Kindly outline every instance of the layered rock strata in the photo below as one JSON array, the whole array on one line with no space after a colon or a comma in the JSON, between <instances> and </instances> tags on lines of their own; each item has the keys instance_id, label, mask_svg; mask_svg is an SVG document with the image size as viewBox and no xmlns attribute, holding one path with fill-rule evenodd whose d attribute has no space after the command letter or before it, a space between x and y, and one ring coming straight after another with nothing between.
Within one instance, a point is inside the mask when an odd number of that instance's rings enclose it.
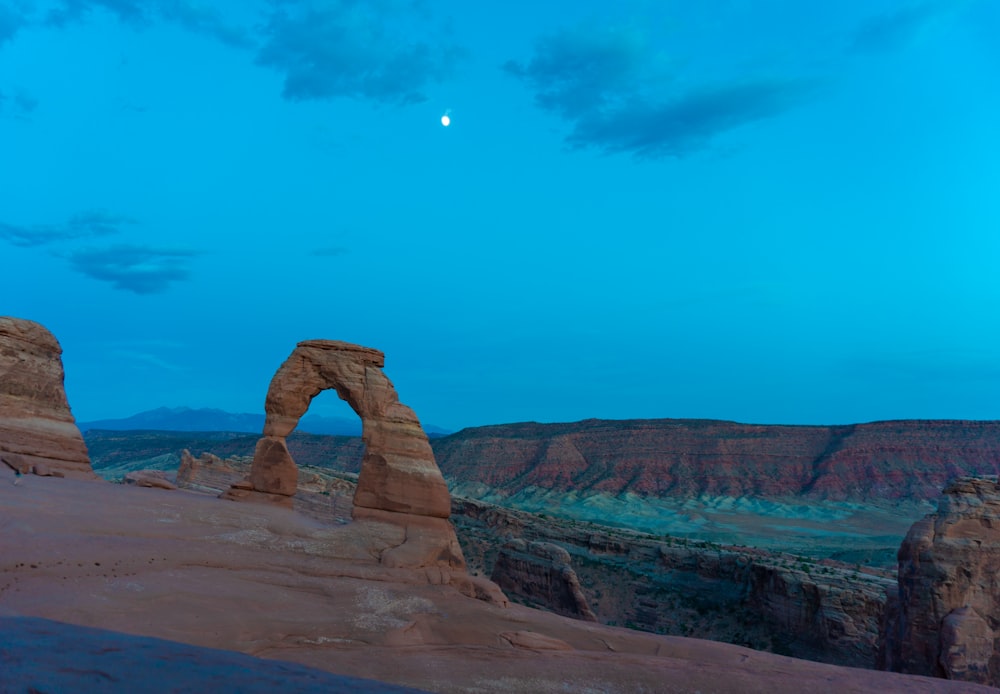
<instances>
[{"instance_id":1,"label":"layered rock strata","mask_svg":"<svg viewBox=\"0 0 1000 694\"><path fill-rule=\"evenodd\" d=\"M26 473L87 479L96 479L90 464L86 446L69 407L64 387L64 372L61 358L62 350L56 338L43 326L32 321L0 316L0 459L10 468Z\"/></svg>"},{"instance_id":2,"label":"layered rock strata","mask_svg":"<svg viewBox=\"0 0 1000 694\"><path fill-rule=\"evenodd\" d=\"M880 665L883 669L1000 686L1000 485L995 477L986 479L965 477L955 480L945 488L937 511L914 524L899 549L898 596L887 617Z\"/></svg>"},{"instance_id":3,"label":"layered rock strata","mask_svg":"<svg viewBox=\"0 0 1000 694\"><path fill-rule=\"evenodd\" d=\"M862 501L935 500L944 486L957 475L1000 475L1000 421L924 420L889 421L840 426L768 426L709 420L589 420L572 423L547 424L523 423L471 428L434 441L435 458L446 477L513 494L529 489L571 490L577 493L634 494L644 497L694 497L698 496L771 498L802 497L809 499Z\"/></svg>"},{"instance_id":4,"label":"layered rock strata","mask_svg":"<svg viewBox=\"0 0 1000 694\"><path fill-rule=\"evenodd\" d=\"M230 498L260 498L290 506L298 485L298 472L285 440L307 410L312 399L323 390L332 389L361 417L365 448L353 503L353 520L370 524L389 546L380 554L382 564L393 567L442 567L463 572L466 564L449 518L451 501L447 486L436 464L430 444L413 410L400 402L392 382L383 374L384 356L380 351L339 341L311 340L300 342L273 377L265 401L266 416L263 437L258 441L248 482L235 484L226 495Z\"/></svg>"}]
</instances>

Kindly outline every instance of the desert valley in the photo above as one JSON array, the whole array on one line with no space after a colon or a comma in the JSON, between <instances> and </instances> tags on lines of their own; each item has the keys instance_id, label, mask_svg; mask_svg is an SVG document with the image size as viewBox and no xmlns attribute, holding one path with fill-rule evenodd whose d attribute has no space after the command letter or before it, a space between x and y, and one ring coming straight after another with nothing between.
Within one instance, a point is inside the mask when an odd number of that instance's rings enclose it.
<instances>
[{"instance_id":1,"label":"desert valley","mask_svg":"<svg viewBox=\"0 0 1000 694\"><path fill-rule=\"evenodd\" d=\"M0 691L271 691L614 692L987 691L1000 684L1000 422L919 420L836 426L763 426L704 420L592 420L563 424L523 423L474 428L428 439L415 413L400 402L379 351L325 339L300 342L270 383L263 432L78 429L66 400L58 341L38 323L0 317L0 630ZM314 395L331 388L361 417L362 437L295 432Z\"/></svg>"}]
</instances>

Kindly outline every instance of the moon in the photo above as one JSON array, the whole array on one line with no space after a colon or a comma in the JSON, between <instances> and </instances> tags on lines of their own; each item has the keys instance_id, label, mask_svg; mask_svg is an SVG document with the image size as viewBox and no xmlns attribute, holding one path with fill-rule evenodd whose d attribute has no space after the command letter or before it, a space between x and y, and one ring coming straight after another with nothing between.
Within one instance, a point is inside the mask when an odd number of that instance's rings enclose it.
<instances>
[{"instance_id":1,"label":"moon","mask_svg":"<svg viewBox=\"0 0 1000 694\"><path fill-rule=\"evenodd\" d=\"M441 117L440 121L442 125L442 126L447 127L450 125L451 121L450 117L447 113Z\"/></svg>"}]
</instances>

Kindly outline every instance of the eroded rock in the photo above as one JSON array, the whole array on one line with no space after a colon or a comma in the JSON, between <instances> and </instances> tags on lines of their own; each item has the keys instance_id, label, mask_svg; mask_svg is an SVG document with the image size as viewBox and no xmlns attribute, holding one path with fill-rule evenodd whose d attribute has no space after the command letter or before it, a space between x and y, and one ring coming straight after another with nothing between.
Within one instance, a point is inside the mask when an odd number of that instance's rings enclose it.
<instances>
[{"instance_id":1,"label":"eroded rock","mask_svg":"<svg viewBox=\"0 0 1000 694\"><path fill-rule=\"evenodd\" d=\"M247 484L234 484L224 496L233 499L257 499L290 506L298 486L298 472L285 440L305 413L314 397L324 390L333 389L361 417L365 449L353 501L353 519L366 525L381 564L395 568L444 567L465 574L465 561L449 518L451 501L447 486L436 464L430 444L413 410L399 402L394 386L382 371L385 356L377 350L339 341L311 340L299 343L271 380L265 403L266 419L262 438L258 442Z\"/></svg>"},{"instance_id":2,"label":"eroded rock","mask_svg":"<svg viewBox=\"0 0 1000 694\"><path fill-rule=\"evenodd\" d=\"M84 441L69 407L64 387L64 372L61 357L62 350L57 340L46 328L35 322L9 317L0 317L0 458L8 467L26 474L37 470L39 474L87 479L95 479Z\"/></svg>"},{"instance_id":3,"label":"eroded rock","mask_svg":"<svg viewBox=\"0 0 1000 694\"><path fill-rule=\"evenodd\" d=\"M506 593L520 596L533 605L551 609L556 613L589 621L596 621L596 617L589 606L576 573L572 566L570 555L565 549L553 543L512 539L501 546L491 577Z\"/></svg>"},{"instance_id":4,"label":"eroded rock","mask_svg":"<svg viewBox=\"0 0 1000 694\"><path fill-rule=\"evenodd\" d=\"M957 478L945 488L936 514L931 514L914 524L899 549L898 603L889 611L880 666L884 669L1000 686L1000 486L997 479Z\"/></svg>"}]
</instances>

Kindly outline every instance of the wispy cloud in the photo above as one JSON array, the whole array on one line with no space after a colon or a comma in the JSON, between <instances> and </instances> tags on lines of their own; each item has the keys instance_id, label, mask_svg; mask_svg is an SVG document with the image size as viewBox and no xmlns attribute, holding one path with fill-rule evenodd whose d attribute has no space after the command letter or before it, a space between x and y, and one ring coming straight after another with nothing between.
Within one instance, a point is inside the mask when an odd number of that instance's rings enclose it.
<instances>
[{"instance_id":1,"label":"wispy cloud","mask_svg":"<svg viewBox=\"0 0 1000 694\"><path fill-rule=\"evenodd\" d=\"M23 119L28 117L38 106L38 100L23 90L16 90L11 96L0 90L0 114L8 113L16 118Z\"/></svg>"},{"instance_id":2,"label":"wispy cloud","mask_svg":"<svg viewBox=\"0 0 1000 694\"><path fill-rule=\"evenodd\" d=\"M0 46L13 38L28 21L28 17L26 12L15 4L5 2L0 4Z\"/></svg>"},{"instance_id":3,"label":"wispy cloud","mask_svg":"<svg viewBox=\"0 0 1000 694\"><path fill-rule=\"evenodd\" d=\"M145 295L164 292L173 283L187 279L190 275L188 264L197 253L184 250L162 250L136 245L121 245L104 249L85 249L72 252L66 255L74 269L94 279L111 283L115 288Z\"/></svg>"},{"instance_id":4,"label":"wispy cloud","mask_svg":"<svg viewBox=\"0 0 1000 694\"><path fill-rule=\"evenodd\" d=\"M50 24L61 26L82 20L93 10L98 8L106 10L114 14L123 21L134 23L142 23L148 19L150 7L153 3L143 0L61 0L48 13L47 20Z\"/></svg>"},{"instance_id":5,"label":"wispy cloud","mask_svg":"<svg viewBox=\"0 0 1000 694\"><path fill-rule=\"evenodd\" d=\"M76 214L67 223L54 225L16 225L0 222L0 239L12 245L26 248L42 246L57 242L105 236L118 233L124 225L136 223L131 219L101 211L87 211Z\"/></svg>"},{"instance_id":6,"label":"wispy cloud","mask_svg":"<svg viewBox=\"0 0 1000 694\"><path fill-rule=\"evenodd\" d=\"M273 68L284 74L283 95L291 101L342 97L366 99L379 103L404 104L425 101L424 89L430 84L441 81L449 75L453 64L463 53L412 4L393 0L309 2L294 4L274 0L273 11L264 28L265 40L257 58L259 64Z\"/></svg>"},{"instance_id":7,"label":"wispy cloud","mask_svg":"<svg viewBox=\"0 0 1000 694\"><path fill-rule=\"evenodd\" d=\"M177 23L194 32L212 36L227 44L239 47L248 47L253 44L249 31L227 22L220 13L205 3L193 2L189 0L60 0L56 7L50 10L46 21L53 26L63 26L85 20L89 14L95 10L107 11L125 23L142 26L156 19L161 19Z\"/></svg>"},{"instance_id":8,"label":"wispy cloud","mask_svg":"<svg viewBox=\"0 0 1000 694\"><path fill-rule=\"evenodd\" d=\"M115 349L110 352L111 356L136 362L163 370L178 373L187 371L187 368L180 366L149 352L125 349Z\"/></svg>"},{"instance_id":9,"label":"wispy cloud","mask_svg":"<svg viewBox=\"0 0 1000 694\"><path fill-rule=\"evenodd\" d=\"M929 0L904 7L894 12L885 13L868 20L856 33L850 47L851 52L864 53L874 53L891 51L903 47L934 19L945 12L956 7L957 2L944 0Z\"/></svg>"},{"instance_id":10,"label":"wispy cloud","mask_svg":"<svg viewBox=\"0 0 1000 694\"><path fill-rule=\"evenodd\" d=\"M734 80L719 84L680 88L638 32L631 30L579 29L545 37L537 43L534 57L526 63L508 61L502 68L534 89L537 105L563 117L574 126L566 141L576 148L594 147L610 153L629 152L641 157L683 156L708 146L716 136L745 124L778 115L802 101L816 86L807 80L759 78Z\"/></svg>"},{"instance_id":11,"label":"wispy cloud","mask_svg":"<svg viewBox=\"0 0 1000 694\"><path fill-rule=\"evenodd\" d=\"M221 14L204 3L181 0L159 0L159 11L163 18L178 23L193 32L213 37L231 46L246 48L253 46L254 42L249 31L245 28L227 22Z\"/></svg>"}]
</instances>

